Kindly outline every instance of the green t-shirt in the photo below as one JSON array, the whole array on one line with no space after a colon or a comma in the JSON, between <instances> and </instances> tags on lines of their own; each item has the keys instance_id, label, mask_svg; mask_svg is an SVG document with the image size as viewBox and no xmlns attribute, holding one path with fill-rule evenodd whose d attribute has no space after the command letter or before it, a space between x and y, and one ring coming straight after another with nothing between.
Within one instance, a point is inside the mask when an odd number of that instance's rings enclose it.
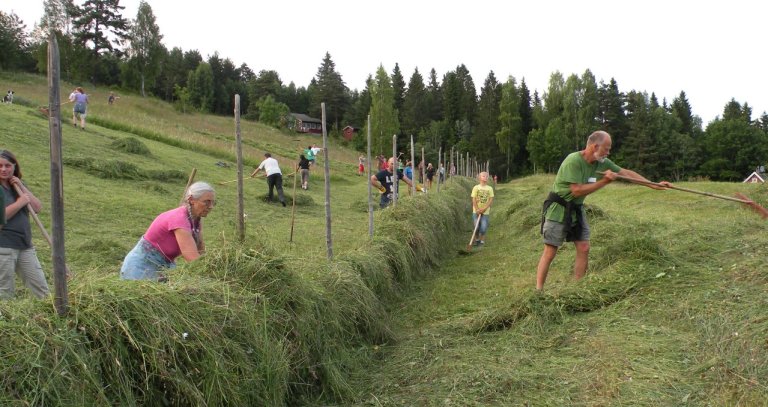
<instances>
[{"instance_id":1,"label":"green t-shirt","mask_svg":"<svg viewBox=\"0 0 768 407\"><path fill-rule=\"evenodd\" d=\"M305 149L304 152L305 158L310 161L314 160L315 158L315 156L311 149Z\"/></svg>"},{"instance_id":2,"label":"green t-shirt","mask_svg":"<svg viewBox=\"0 0 768 407\"><path fill-rule=\"evenodd\" d=\"M585 184L597 182L597 171L602 171L609 169L614 172L618 172L622 169L607 158L601 164L598 160L590 164L582 157L580 152L575 152L568 155L561 164L555 179L552 190L568 202L572 201L576 204L583 204L585 196L574 198L570 190L570 184ZM560 222L564 222L565 211L564 207L558 204L553 204L549 206L545 217L549 220ZM573 219L575 222L577 214L572 212Z\"/></svg>"},{"instance_id":3,"label":"green t-shirt","mask_svg":"<svg viewBox=\"0 0 768 407\"><path fill-rule=\"evenodd\" d=\"M494 192L492 187L488 185L484 186L480 184L474 186L471 193L471 197L477 199L477 204L479 208L483 208L487 206L490 198L494 197ZM484 212L485 216L490 214L490 207ZM476 213L475 209L473 207L473 213Z\"/></svg>"}]
</instances>

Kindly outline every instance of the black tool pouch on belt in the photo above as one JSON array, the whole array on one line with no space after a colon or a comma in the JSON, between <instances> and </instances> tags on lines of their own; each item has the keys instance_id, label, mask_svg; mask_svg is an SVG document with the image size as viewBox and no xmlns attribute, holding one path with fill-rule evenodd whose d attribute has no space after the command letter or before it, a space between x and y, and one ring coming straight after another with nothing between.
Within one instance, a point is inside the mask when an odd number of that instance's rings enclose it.
<instances>
[{"instance_id":1,"label":"black tool pouch on belt","mask_svg":"<svg viewBox=\"0 0 768 407\"><path fill-rule=\"evenodd\" d=\"M582 209L582 205L574 204L573 202L565 201L561 196L554 192L550 192L543 204L542 214L540 228L540 233L543 234L543 227L545 220L545 216L550 204L557 203L565 208L564 227L564 231L566 232L566 241L573 241L573 238L581 234L583 210ZM577 210L577 220L576 224L572 224L572 210Z\"/></svg>"}]
</instances>

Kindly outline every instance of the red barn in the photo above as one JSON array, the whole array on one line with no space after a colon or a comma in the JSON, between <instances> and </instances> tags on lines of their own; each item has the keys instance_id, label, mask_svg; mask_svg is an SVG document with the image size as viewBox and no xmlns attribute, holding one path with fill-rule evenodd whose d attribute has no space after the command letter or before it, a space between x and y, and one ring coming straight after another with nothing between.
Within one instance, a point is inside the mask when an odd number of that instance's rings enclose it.
<instances>
[{"instance_id":1,"label":"red barn","mask_svg":"<svg viewBox=\"0 0 768 407\"><path fill-rule=\"evenodd\" d=\"M359 129L351 126L347 126L343 128L342 132L343 138L347 141L351 141L353 138L355 133L359 131Z\"/></svg>"}]
</instances>

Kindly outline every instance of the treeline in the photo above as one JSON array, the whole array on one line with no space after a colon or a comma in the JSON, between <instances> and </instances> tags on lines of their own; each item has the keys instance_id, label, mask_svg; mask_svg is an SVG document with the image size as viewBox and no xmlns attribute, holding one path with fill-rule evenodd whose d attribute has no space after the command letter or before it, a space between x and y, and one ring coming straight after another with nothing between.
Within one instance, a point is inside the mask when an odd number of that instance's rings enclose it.
<instances>
[{"instance_id":1,"label":"treeline","mask_svg":"<svg viewBox=\"0 0 768 407\"><path fill-rule=\"evenodd\" d=\"M417 141L417 151L424 147L429 161L436 162L438 149L468 152L482 162L489 161L494 172L504 178L544 171L555 171L566 153L583 148L587 134L601 128L613 134L612 156L622 165L637 170L650 178L675 180L702 177L718 180L741 180L768 158L768 113L753 120L751 106L732 100L724 104L723 114L705 126L693 112L683 90L672 102L659 101L653 93L620 90L616 80L598 81L589 70L580 75L552 73L547 90L540 95L513 77L500 80L490 71L478 92L470 72L463 64L439 78L432 68L426 78L416 68L407 82L397 63L390 74L381 66L367 78L364 90L349 90L328 52L322 60L317 73L306 88L283 83L277 71L263 70L257 74L246 64L237 65L215 53L206 59L196 50L166 49L150 5L141 1L135 20L124 19L119 0L86 0L80 7L71 0L44 0L44 16L29 35L24 24L16 15L0 12L0 69L45 73L47 65L47 32L56 32L60 48L62 78L68 81L119 87L172 102L180 110L232 115L234 94L240 94L243 117L277 127L288 125L287 112L297 112L320 118L320 103L325 101L327 119L332 135L347 125L360 129L353 146L364 151L369 114L374 154L391 152L391 136L397 133L404 152L411 134Z\"/></svg>"}]
</instances>

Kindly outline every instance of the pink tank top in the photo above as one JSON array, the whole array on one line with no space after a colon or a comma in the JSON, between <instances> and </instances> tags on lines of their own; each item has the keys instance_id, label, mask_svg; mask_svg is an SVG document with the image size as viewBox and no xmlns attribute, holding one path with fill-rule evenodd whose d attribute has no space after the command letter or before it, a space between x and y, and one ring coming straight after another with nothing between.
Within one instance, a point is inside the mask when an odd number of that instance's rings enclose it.
<instances>
[{"instance_id":1,"label":"pink tank top","mask_svg":"<svg viewBox=\"0 0 768 407\"><path fill-rule=\"evenodd\" d=\"M192 232L193 227L186 206L182 206L177 208L164 212L157 216L144 234L144 239L148 241L163 254L169 261L173 261L182 253L175 235L175 229L182 229Z\"/></svg>"}]
</instances>

